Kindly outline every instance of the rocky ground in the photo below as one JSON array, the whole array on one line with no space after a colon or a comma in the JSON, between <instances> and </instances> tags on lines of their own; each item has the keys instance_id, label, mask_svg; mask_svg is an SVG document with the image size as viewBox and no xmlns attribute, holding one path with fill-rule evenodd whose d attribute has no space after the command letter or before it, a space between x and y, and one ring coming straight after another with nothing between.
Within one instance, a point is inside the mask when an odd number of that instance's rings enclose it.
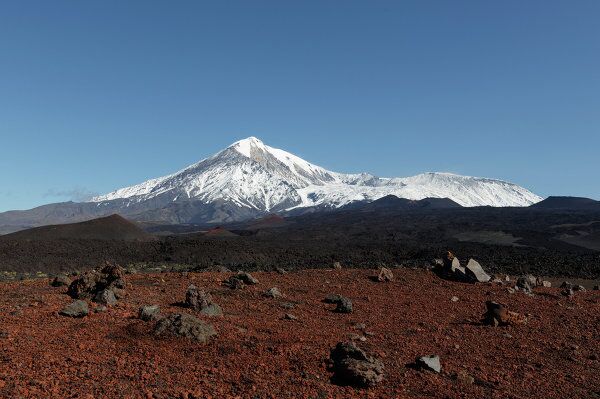
<instances>
[{"instance_id":1,"label":"rocky ground","mask_svg":"<svg viewBox=\"0 0 600 399\"><path fill-rule=\"evenodd\" d=\"M66 295L67 287L52 287L45 279L0 283L0 398L267 398L533 398L600 398L600 291L587 290L566 298L559 288L535 287L533 296L509 289L514 283L471 284L444 280L426 270L394 269L394 281L378 282L371 278L377 270L320 269L286 273L253 273L260 283L233 290L235 283L227 272L134 274L124 276L125 287L116 304L105 307L88 300L90 314L81 318L62 317L59 312L75 300ZM335 385L329 366L330 350L343 341L354 341L383 371L383 380L368 388ZM145 305L159 305L163 316L175 313L190 314L212 325L217 334L204 343L170 335L155 336L155 321L138 319L138 309ZM494 327L480 323L488 300L499 302L528 319L526 324ZM413 365L417 357L439 355L441 372L420 370ZM351 313L336 312L337 305L322 302L329 294L340 294L351 300ZM189 295L201 305L196 309L181 307L190 284L198 288ZM223 316L208 316L199 309L212 301L222 309Z\"/></svg>"}]
</instances>

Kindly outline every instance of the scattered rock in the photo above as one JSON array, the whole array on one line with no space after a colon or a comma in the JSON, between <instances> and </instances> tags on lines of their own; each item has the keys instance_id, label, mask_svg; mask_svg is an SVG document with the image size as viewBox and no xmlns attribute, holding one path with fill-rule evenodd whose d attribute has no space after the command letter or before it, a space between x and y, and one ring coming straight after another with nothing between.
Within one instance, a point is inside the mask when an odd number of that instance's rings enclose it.
<instances>
[{"instance_id":1,"label":"scattered rock","mask_svg":"<svg viewBox=\"0 0 600 399\"><path fill-rule=\"evenodd\" d=\"M343 298L341 295L337 294L328 294L323 300L324 303L335 304L336 304Z\"/></svg>"},{"instance_id":2,"label":"scattered rock","mask_svg":"<svg viewBox=\"0 0 600 399\"><path fill-rule=\"evenodd\" d=\"M519 313L508 310L505 305L501 304L491 301L486 301L486 312L483 317L483 322L484 324L496 327L498 326L513 325L523 324L527 322L527 318Z\"/></svg>"},{"instance_id":3,"label":"scattered rock","mask_svg":"<svg viewBox=\"0 0 600 399\"><path fill-rule=\"evenodd\" d=\"M138 314L139 319L146 321L156 320L159 316L160 312L160 307L157 305L147 305L149 306L144 306L140 307Z\"/></svg>"},{"instance_id":4,"label":"scattered rock","mask_svg":"<svg viewBox=\"0 0 600 399\"><path fill-rule=\"evenodd\" d=\"M117 300L113 291L109 289L103 289L97 293L93 300L94 302L109 306L115 305L117 302Z\"/></svg>"},{"instance_id":5,"label":"scattered rock","mask_svg":"<svg viewBox=\"0 0 600 399\"><path fill-rule=\"evenodd\" d=\"M296 308L296 305L294 303L288 302L282 302L280 305L282 308L290 310Z\"/></svg>"},{"instance_id":6,"label":"scattered rock","mask_svg":"<svg viewBox=\"0 0 600 399\"><path fill-rule=\"evenodd\" d=\"M337 302L337 306L335 310L335 312L340 313L352 313L353 309L353 305L351 300L350 299L345 297L341 297L339 301Z\"/></svg>"},{"instance_id":7,"label":"scattered rock","mask_svg":"<svg viewBox=\"0 0 600 399\"><path fill-rule=\"evenodd\" d=\"M211 324L206 323L191 315L185 314L173 314L159 320L156 324L154 331L155 336L172 335L187 338L202 343L206 343L217 334L215 330Z\"/></svg>"},{"instance_id":8,"label":"scattered rock","mask_svg":"<svg viewBox=\"0 0 600 399\"><path fill-rule=\"evenodd\" d=\"M330 351L330 360L332 363L331 369L334 373L332 378L333 382L342 385L347 385L359 387L368 387L373 386L382 381L384 374L384 366L381 361L371 356L351 342L346 342L342 343L338 343L335 348Z\"/></svg>"},{"instance_id":9,"label":"scattered rock","mask_svg":"<svg viewBox=\"0 0 600 399\"><path fill-rule=\"evenodd\" d=\"M286 313L283 318L287 320L297 320L297 317L295 315L288 313Z\"/></svg>"},{"instance_id":10,"label":"scattered rock","mask_svg":"<svg viewBox=\"0 0 600 399\"><path fill-rule=\"evenodd\" d=\"M244 282L240 279L235 276L232 276L223 282L223 285L228 287L232 289L243 289L245 286Z\"/></svg>"},{"instance_id":11,"label":"scattered rock","mask_svg":"<svg viewBox=\"0 0 600 399\"><path fill-rule=\"evenodd\" d=\"M272 287L263 293L264 298L265 297L272 298L279 298L283 296L277 287Z\"/></svg>"},{"instance_id":12,"label":"scattered rock","mask_svg":"<svg viewBox=\"0 0 600 399\"><path fill-rule=\"evenodd\" d=\"M377 281L382 282L389 282L394 280L394 276L391 270L385 267L381 267L380 269L377 277Z\"/></svg>"},{"instance_id":13,"label":"scattered rock","mask_svg":"<svg viewBox=\"0 0 600 399\"><path fill-rule=\"evenodd\" d=\"M455 296L454 295L451 299L452 302L458 302L459 300L459 298Z\"/></svg>"},{"instance_id":14,"label":"scattered rock","mask_svg":"<svg viewBox=\"0 0 600 399\"><path fill-rule=\"evenodd\" d=\"M460 383L464 385L470 385L474 384L475 380L475 378L463 371L461 371L456 374L455 379Z\"/></svg>"},{"instance_id":15,"label":"scattered rock","mask_svg":"<svg viewBox=\"0 0 600 399\"><path fill-rule=\"evenodd\" d=\"M514 288L527 294L531 294L532 293L531 282L529 278L525 276L520 276L517 280L516 284Z\"/></svg>"},{"instance_id":16,"label":"scattered rock","mask_svg":"<svg viewBox=\"0 0 600 399\"><path fill-rule=\"evenodd\" d=\"M466 275L471 281L476 282L487 282L491 280L491 277L487 274L479 263L473 259L469 259L468 263L464 270Z\"/></svg>"},{"instance_id":17,"label":"scattered rock","mask_svg":"<svg viewBox=\"0 0 600 399\"><path fill-rule=\"evenodd\" d=\"M542 282L542 286L546 288L548 288L552 287L552 285L550 281L544 280Z\"/></svg>"},{"instance_id":18,"label":"scattered rock","mask_svg":"<svg viewBox=\"0 0 600 399\"><path fill-rule=\"evenodd\" d=\"M238 272L236 275L237 278L241 280L244 284L249 285L254 285L259 284L259 281L255 278L249 273L245 272Z\"/></svg>"},{"instance_id":19,"label":"scattered rock","mask_svg":"<svg viewBox=\"0 0 600 399\"><path fill-rule=\"evenodd\" d=\"M279 267L277 268L276 269L277 273L281 274L284 275L282 274L287 274L287 271L284 269Z\"/></svg>"},{"instance_id":20,"label":"scattered rock","mask_svg":"<svg viewBox=\"0 0 600 399\"><path fill-rule=\"evenodd\" d=\"M72 281L71 280L68 276L64 274L61 274L57 276L51 281L51 286L56 287L68 286L70 285Z\"/></svg>"},{"instance_id":21,"label":"scattered rock","mask_svg":"<svg viewBox=\"0 0 600 399\"><path fill-rule=\"evenodd\" d=\"M89 314L89 310L88 306L86 302L82 300L76 300L62 309L59 313L60 315L70 317L77 318L81 318L86 316Z\"/></svg>"},{"instance_id":22,"label":"scattered rock","mask_svg":"<svg viewBox=\"0 0 600 399\"><path fill-rule=\"evenodd\" d=\"M199 289L194 285L190 285L186 292L185 306L209 316L221 316L223 313L221 307L213 301L212 296L207 292L201 289Z\"/></svg>"},{"instance_id":23,"label":"scattered rock","mask_svg":"<svg viewBox=\"0 0 600 399\"><path fill-rule=\"evenodd\" d=\"M208 316L222 316L223 314L222 308L217 304L216 303L212 303L207 306L201 309L201 313Z\"/></svg>"},{"instance_id":24,"label":"scattered rock","mask_svg":"<svg viewBox=\"0 0 600 399\"><path fill-rule=\"evenodd\" d=\"M95 308L94 307L94 312L97 313L103 313L107 311L109 309L106 306L102 305L103 306L99 306Z\"/></svg>"},{"instance_id":25,"label":"scattered rock","mask_svg":"<svg viewBox=\"0 0 600 399\"><path fill-rule=\"evenodd\" d=\"M334 262L333 267L333 269L338 270L342 269L342 266L340 262Z\"/></svg>"},{"instance_id":26,"label":"scattered rock","mask_svg":"<svg viewBox=\"0 0 600 399\"><path fill-rule=\"evenodd\" d=\"M417 358L415 362L416 367L421 370L427 370L432 371L436 373L440 373L441 367L439 356L435 355L425 356Z\"/></svg>"}]
</instances>

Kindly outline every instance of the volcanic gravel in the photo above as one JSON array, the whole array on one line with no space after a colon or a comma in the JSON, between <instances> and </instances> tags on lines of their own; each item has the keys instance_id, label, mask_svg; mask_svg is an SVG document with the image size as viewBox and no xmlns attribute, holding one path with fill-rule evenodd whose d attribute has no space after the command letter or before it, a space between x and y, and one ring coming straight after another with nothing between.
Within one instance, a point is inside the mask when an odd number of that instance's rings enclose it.
<instances>
[{"instance_id":1,"label":"volcanic gravel","mask_svg":"<svg viewBox=\"0 0 600 399\"><path fill-rule=\"evenodd\" d=\"M490 284L472 285L442 280L426 270L394 269L395 281L380 283L369 280L375 270L318 270L286 273L254 273L261 284L234 291L220 284L232 273L172 273L127 275L127 295L115 306L78 320L58 315L58 311L71 302L65 287L53 288L44 280L0 283L0 398L410 398L599 398L600 387L600 291L579 292L572 298L562 297L557 288L537 288L534 296L508 292L507 286ZM366 341L356 340L359 346L385 363L385 380L374 387L367 389L333 385L327 366L329 351L337 342L364 336ZM157 338L152 333L154 323L136 319L140 305L160 304L161 314L190 313L214 325L219 337L203 345L180 337ZM530 315L526 325L493 328L479 324L487 299L503 303L514 311ZM224 312L224 317L209 317L179 306L190 283L208 290ZM439 355L443 366L440 374L415 370L410 365L418 356ZM321 302L332 292L352 299L354 311L348 314L334 313L335 305ZM285 297L273 299L261 296L265 289L276 286ZM286 314L293 314L297 320L283 319Z\"/></svg>"}]
</instances>

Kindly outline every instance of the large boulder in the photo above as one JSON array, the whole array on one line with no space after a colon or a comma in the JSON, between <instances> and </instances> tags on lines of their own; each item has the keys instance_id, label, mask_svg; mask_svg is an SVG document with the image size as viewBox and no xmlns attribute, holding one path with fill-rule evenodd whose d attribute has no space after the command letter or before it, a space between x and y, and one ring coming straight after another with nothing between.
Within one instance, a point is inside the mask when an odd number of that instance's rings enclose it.
<instances>
[{"instance_id":1,"label":"large boulder","mask_svg":"<svg viewBox=\"0 0 600 399\"><path fill-rule=\"evenodd\" d=\"M468 263L464 270L466 275L471 281L476 282L486 282L490 281L491 277L487 274L479 263L473 259L469 259Z\"/></svg>"},{"instance_id":2,"label":"large boulder","mask_svg":"<svg viewBox=\"0 0 600 399\"><path fill-rule=\"evenodd\" d=\"M215 337L217 334L213 326L191 315L185 314L173 314L158 320L153 333L158 336L170 335L180 337L184 337L201 343L205 343L209 342L211 338Z\"/></svg>"},{"instance_id":3,"label":"large boulder","mask_svg":"<svg viewBox=\"0 0 600 399\"><path fill-rule=\"evenodd\" d=\"M331 369L334 374L332 380L336 383L342 385L349 385L359 387L368 387L373 386L382 381L384 376L384 366L382 362L372 356L368 355L365 351L358 347L352 342L337 343L335 348L330 351L330 360L332 364Z\"/></svg>"},{"instance_id":4,"label":"large boulder","mask_svg":"<svg viewBox=\"0 0 600 399\"><path fill-rule=\"evenodd\" d=\"M81 300L76 300L62 309L59 313L60 315L70 317L77 318L81 318L86 316L89 314L89 310L88 305L85 301Z\"/></svg>"},{"instance_id":5,"label":"large boulder","mask_svg":"<svg viewBox=\"0 0 600 399\"><path fill-rule=\"evenodd\" d=\"M345 297L341 297L337 303L337 305L335 309L335 312L340 313L352 313L353 309L353 305L351 300L350 299Z\"/></svg>"},{"instance_id":6,"label":"large boulder","mask_svg":"<svg viewBox=\"0 0 600 399\"><path fill-rule=\"evenodd\" d=\"M94 302L109 306L115 305L117 303L117 299L113 291L109 289L103 289L97 293L93 299Z\"/></svg>"}]
</instances>

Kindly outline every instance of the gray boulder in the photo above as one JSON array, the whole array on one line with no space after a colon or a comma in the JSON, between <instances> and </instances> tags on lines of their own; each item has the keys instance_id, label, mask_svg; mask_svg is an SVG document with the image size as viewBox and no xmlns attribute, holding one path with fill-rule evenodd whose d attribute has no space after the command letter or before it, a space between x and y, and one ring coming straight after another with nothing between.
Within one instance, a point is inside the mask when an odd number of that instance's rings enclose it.
<instances>
[{"instance_id":1,"label":"gray boulder","mask_svg":"<svg viewBox=\"0 0 600 399\"><path fill-rule=\"evenodd\" d=\"M470 259L467 265L464 270L466 275L471 281L478 282L486 282L490 281L491 277L487 274L479 263L473 259Z\"/></svg>"},{"instance_id":2,"label":"gray boulder","mask_svg":"<svg viewBox=\"0 0 600 399\"><path fill-rule=\"evenodd\" d=\"M113 291L109 289L103 289L96 294L93 300L97 303L104 305L111 306L116 304L117 300L115 295Z\"/></svg>"},{"instance_id":3,"label":"gray boulder","mask_svg":"<svg viewBox=\"0 0 600 399\"><path fill-rule=\"evenodd\" d=\"M62 309L59 313L60 315L70 317L77 318L81 318L86 316L89 314L89 310L88 305L85 301L81 300L76 300Z\"/></svg>"},{"instance_id":4,"label":"gray boulder","mask_svg":"<svg viewBox=\"0 0 600 399\"><path fill-rule=\"evenodd\" d=\"M239 272L234 276L238 279L241 280L244 284L249 285L254 285L259 284L259 281L249 273L245 272Z\"/></svg>"},{"instance_id":5,"label":"gray boulder","mask_svg":"<svg viewBox=\"0 0 600 399\"><path fill-rule=\"evenodd\" d=\"M206 306L201 309L201 313L208 316L222 316L223 314L222 308L217 304L215 303L210 303L210 304Z\"/></svg>"},{"instance_id":6,"label":"gray boulder","mask_svg":"<svg viewBox=\"0 0 600 399\"><path fill-rule=\"evenodd\" d=\"M328 294L323 300L324 303L335 304L336 304L343 298L341 295L337 294Z\"/></svg>"},{"instance_id":7,"label":"gray boulder","mask_svg":"<svg viewBox=\"0 0 600 399\"><path fill-rule=\"evenodd\" d=\"M141 320L146 321L156 320L159 316L160 312L160 307L157 305L150 305L148 306L143 306L139 309L138 316Z\"/></svg>"},{"instance_id":8,"label":"gray boulder","mask_svg":"<svg viewBox=\"0 0 600 399\"><path fill-rule=\"evenodd\" d=\"M180 337L184 337L201 343L205 343L209 342L211 338L215 337L217 334L214 328L211 324L206 323L193 316L186 314L173 314L159 320L154 329L154 335L159 336L170 335Z\"/></svg>"}]
</instances>

